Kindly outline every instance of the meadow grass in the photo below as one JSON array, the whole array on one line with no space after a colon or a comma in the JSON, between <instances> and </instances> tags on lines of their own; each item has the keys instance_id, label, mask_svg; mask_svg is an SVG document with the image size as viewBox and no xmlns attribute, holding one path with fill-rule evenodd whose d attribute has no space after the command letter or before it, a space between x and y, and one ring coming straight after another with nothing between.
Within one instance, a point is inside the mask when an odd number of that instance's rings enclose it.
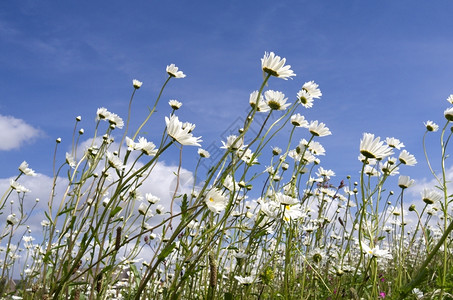
<instances>
[{"instance_id":1,"label":"meadow grass","mask_svg":"<svg viewBox=\"0 0 453 300\"><path fill-rule=\"evenodd\" d=\"M206 149L198 148L198 163L191 175L190 187L182 189L182 153L187 147L199 147L202 140L195 136L195 124L181 122L176 115L182 103L171 99L165 129L160 138L152 142L140 136L158 108L165 109L160 100L168 83L186 76L174 65L169 65L166 70L168 76L146 118L136 130L130 128L132 102L142 83L134 79L126 122L118 115L103 108L97 109L94 135L86 139L84 130L78 127L82 117L77 117L70 149L62 163L56 160L63 141L56 140L53 181L45 211L34 211L37 203L30 205L28 197L31 192L20 183L24 177L37 175L25 162L20 165L18 174L0 199L0 212L5 221L0 238L0 296L5 299L378 299L450 299L453 293L451 194L447 191L447 147L452 133L453 109L444 111L446 122L443 128L430 121L425 123L424 145L427 135L436 135L440 142L440 172L434 172L425 148L425 157L436 185L424 190L418 205L406 206L405 192L415 183L407 176L399 175L398 186L388 182L391 177L417 163L415 157L404 149L403 143L393 138L382 139L370 133L364 133L357 154L362 165L357 177L334 180L335 172L320 165L320 158L326 151L319 141L332 133L324 123L305 119L322 94L315 81L305 82L293 102L281 92L270 89L273 79L288 79L296 76L285 60L271 52L262 57L263 82L249 97L250 108L237 132L224 140L215 160L210 159L208 169L200 168L211 155ZM154 175L160 160L179 152L179 164L175 174L175 185L167 200L140 191ZM31 214L42 214L41 236L33 236L27 223ZM277 136L287 128L290 133L285 144L271 148ZM13 271L20 267L20 276ZM295 141L295 135L304 139Z\"/></svg>"}]
</instances>

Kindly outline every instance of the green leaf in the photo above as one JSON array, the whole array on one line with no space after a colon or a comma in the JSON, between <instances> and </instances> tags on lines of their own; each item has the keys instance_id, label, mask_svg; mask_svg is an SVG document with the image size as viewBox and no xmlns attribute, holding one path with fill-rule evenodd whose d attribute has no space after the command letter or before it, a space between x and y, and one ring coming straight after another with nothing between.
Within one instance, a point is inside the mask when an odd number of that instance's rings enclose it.
<instances>
[{"instance_id":1,"label":"green leaf","mask_svg":"<svg viewBox=\"0 0 453 300\"><path fill-rule=\"evenodd\" d=\"M166 246L158 256L158 259L162 261L169 255L176 246L176 244L174 243L171 244Z\"/></svg>"},{"instance_id":2,"label":"green leaf","mask_svg":"<svg viewBox=\"0 0 453 300\"><path fill-rule=\"evenodd\" d=\"M70 207L64 210L57 214L57 217L67 213L68 212L72 212L70 211L74 210L75 207L73 206L71 207Z\"/></svg>"},{"instance_id":3,"label":"green leaf","mask_svg":"<svg viewBox=\"0 0 453 300\"><path fill-rule=\"evenodd\" d=\"M46 211L44 212L47 219L48 219L51 224L53 224L53 222L51 218Z\"/></svg>"},{"instance_id":4,"label":"green leaf","mask_svg":"<svg viewBox=\"0 0 453 300\"><path fill-rule=\"evenodd\" d=\"M118 206L114 208L110 213L110 217L112 217L116 215L116 214L122 210L122 208Z\"/></svg>"}]
</instances>

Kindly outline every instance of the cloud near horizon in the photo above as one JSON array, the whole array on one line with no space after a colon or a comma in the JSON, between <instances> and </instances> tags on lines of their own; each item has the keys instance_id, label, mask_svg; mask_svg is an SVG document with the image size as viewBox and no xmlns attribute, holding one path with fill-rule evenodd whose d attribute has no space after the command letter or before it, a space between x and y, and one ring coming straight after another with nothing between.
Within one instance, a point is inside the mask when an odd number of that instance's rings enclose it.
<instances>
[{"instance_id":1,"label":"cloud near horizon","mask_svg":"<svg viewBox=\"0 0 453 300\"><path fill-rule=\"evenodd\" d=\"M0 151L7 151L20 148L22 145L33 142L37 138L42 135L44 135L42 131L28 124L23 120L10 116L0 115L0 139L3 143L0 143Z\"/></svg>"}]
</instances>

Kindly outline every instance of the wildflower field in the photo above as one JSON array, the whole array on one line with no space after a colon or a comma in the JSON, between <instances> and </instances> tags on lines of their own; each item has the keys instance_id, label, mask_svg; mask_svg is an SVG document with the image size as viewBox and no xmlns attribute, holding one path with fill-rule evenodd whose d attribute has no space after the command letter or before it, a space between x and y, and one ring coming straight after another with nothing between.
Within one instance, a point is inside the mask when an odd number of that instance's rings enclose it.
<instances>
[{"instance_id":1,"label":"wildflower field","mask_svg":"<svg viewBox=\"0 0 453 300\"><path fill-rule=\"evenodd\" d=\"M178 119L178 111L185 108L178 100L163 100L166 92L187 76L173 64L166 66L167 78L139 128L129 127L134 97L139 97L142 82L134 79L128 111L114 113L103 107L92 113L96 120L95 131L88 137L80 125L86 119L76 115L72 142L57 138L55 146L53 187L48 192L45 209L24 210L24 202L32 200L33 194L22 181L24 177L37 175L25 160L19 167L17 175L6 190L1 191L0 218L4 221L0 237L0 296L4 299L345 299L453 299L452 236L453 225L451 203L453 195L447 190L449 143L452 133L453 107L444 110L445 124L439 125L427 120L419 139L436 140L441 161L430 161L430 154L425 150L425 159L436 185L424 190L420 196L421 206L406 206L405 193L415 182L407 174L417 161L400 140L391 137L381 138L365 131L355 150L362 167L346 178L335 178L335 171L322 166L320 157L327 155L321 140L332 133L322 120L311 120L309 109L323 96L320 87L313 81L302 83L299 91L281 92L272 89L273 80L297 79L287 60L267 51L261 60L262 84L251 88L249 110L235 133L225 139L207 168L199 168L213 154L203 147L195 125ZM168 200L142 191L141 187L154 176L158 162L176 153L179 164ZM197 165L188 181L183 176L182 154L187 147L198 147ZM151 141L143 136L144 130L149 130L151 122L166 122L160 139ZM42 232L32 232L27 222L31 215L40 215ZM275 137L288 128L291 132L285 144L275 145ZM169 111L164 120L153 119L156 109ZM59 161L61 149L73 149L64 154L65 160ZM453 105L453 95L446 100Z\"/></svg>"}]
</instances>

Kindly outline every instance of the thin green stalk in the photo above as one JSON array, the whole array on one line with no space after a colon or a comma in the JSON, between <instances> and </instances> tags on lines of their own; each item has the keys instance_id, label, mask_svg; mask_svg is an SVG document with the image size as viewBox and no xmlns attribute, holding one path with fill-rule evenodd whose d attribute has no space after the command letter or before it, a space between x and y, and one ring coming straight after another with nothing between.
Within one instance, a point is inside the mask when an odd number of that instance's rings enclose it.
<instances>
[{"instance_id":1,"label":"thin green stalk","mask_svg":"<svg viewBox=\"0 0 453 300\"><path fill-rule=\"evenodd\" d=\"M153 107L150 111L148 115L143 122L139 127L131 139L134 140L134 142L137 136L148 121L154 112L158 103L160 99L164 89L167 84L172 77L170 74L169 76L163 85L161 89Z\"/></svg>"}]
</instances>

